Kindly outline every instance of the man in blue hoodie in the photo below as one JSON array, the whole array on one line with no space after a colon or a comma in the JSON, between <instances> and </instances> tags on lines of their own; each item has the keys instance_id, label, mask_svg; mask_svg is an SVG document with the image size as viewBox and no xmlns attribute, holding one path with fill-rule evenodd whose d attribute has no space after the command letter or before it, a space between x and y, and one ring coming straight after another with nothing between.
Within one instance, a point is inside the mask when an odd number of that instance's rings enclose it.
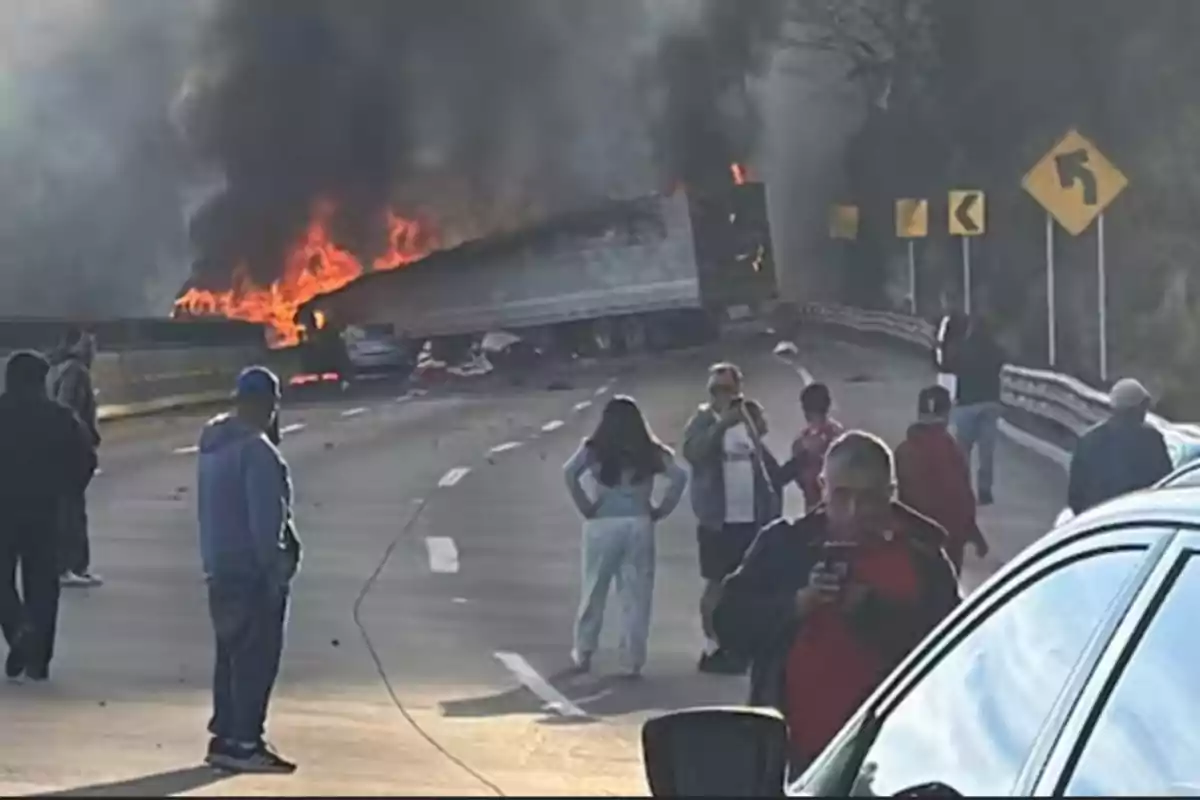
<instances>
[{"instance_id":1,"label":"man in blue hoodie","mask_svg":"<svg viewBox=\"0 0 1200 800\"><path fill-rule=\"evenodd\" d=\"M267 708L280 665L290 583L299 566L300 548L292 520L292 486L286 462L268 436L278 413L281 392L278 377L262 366L245 369L236 381L236 410L209 421L200 438L198 506L201 556L209 590L209 607L216 640L212 717L208 728L212 735L206 760L210 765L239 772L292 773L296 766L275 753L264 741Z\"/></svg>"}]
</instances>

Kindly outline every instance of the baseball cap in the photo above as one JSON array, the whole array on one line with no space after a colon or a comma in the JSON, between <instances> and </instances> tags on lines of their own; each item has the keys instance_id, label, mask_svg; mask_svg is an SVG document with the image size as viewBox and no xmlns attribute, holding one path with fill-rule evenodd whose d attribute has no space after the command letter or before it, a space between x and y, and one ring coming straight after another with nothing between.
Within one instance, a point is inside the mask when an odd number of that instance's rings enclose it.
<instances>
[{"instance_id":1,"label":"baseball cap","mask_svg":"<svg viewBox=\"0 0 1200 800\"><path fill-rule=\"evenodd\" d=\"M1138 380L1131 378L1123 378L1115 383L1110 391L1109 397L1112 408L1117 411L1136 409L1152 399L1150 392Z\"/></svg>"},{"instance_id":2,"label":"baseball cap","mask_svg":"<svg viewBox=\"0 0 1200 800\"><path fill-rule=\"evenodd\" d=\"M252 366L242 370L238 377L235 386L235 397L268 396L278 399L281 395L281 385L277 376L269 369L259 366Z\"/></svg>"},{"instance_id":3,"label":"baseball cap","mask_svg":"<svg viewBox=\"0 0 1200 800\"><path fill-rule=\"evenodd\" d=\"M952 400L950 394L944 387L935 385L924 388L920 391L918 397L918 408L917 417L920 422L940 422L948 420L952 406Z\"/></svg>"}]
</instances>

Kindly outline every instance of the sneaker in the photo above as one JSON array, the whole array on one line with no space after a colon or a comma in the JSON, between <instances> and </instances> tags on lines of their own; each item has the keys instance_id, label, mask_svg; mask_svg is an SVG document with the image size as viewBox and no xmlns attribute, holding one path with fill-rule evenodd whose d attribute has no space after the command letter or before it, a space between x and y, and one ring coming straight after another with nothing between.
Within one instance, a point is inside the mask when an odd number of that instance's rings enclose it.
<instances>
[{"instance_id":1,"label":"sneaker","mask_svg":"<svg viewBox=\"0 0 1200 800\"><path fill-rule=\"evenodd\" d=\"M222 740L218 737L214 736L209 741L204 763L211 766L216 766L216 761L225 751L225 747Z\"/></svg>"},{"instance_id":2,"label":"sneaker","mask_svg":"<svg viewBox=\"0 0 1200 800\"><path fill-rule=\"evenodd\" d=\"M24 672L24 676L29 680L35 682L44 682L49 680L49 671L48 667L38 667L25 665Z\"/></svg>"},{"instance_id":3,"label":"sneaker","mask_svg":"<svg viewBox=\"0 0 1200 800\"><path fill-rule=\"evenodd\" d=\"M990 491L980 491L978 498L978 506L990 506L994 505L994 498L992 492Z\"/></svg>"},{"instance_id":4,"label":"sneaker","mask_svg":"<svg viewBox=\"0 0 1200 800\"><path fill-rule=\"evenodd\" d=\"M104 584L103 578L97 574L89 572L86 572L77 574L77 578L83 583L81 585L89 587L98 587Z\"/></svg>"},{"instance_id":5,"label":"sneaker","mask_svg":"<svg viewBox=\"0 0 1200 800\"><path fill-rule=\"evenodd\" d=\"M725 650L718 650L711 653L706 653L699 659L698 668L701 673L723 675L744 675L748 669L748 665L744 661L733 656Z\"/></svg>"},{"instance_id":6,"label":"sneaker","mask_svg":"<svg viewBox=\"0 0 1200 800\"><path fill-rule=\"evenodd\" d=\"M210 754L206 761L209 765L234 772L262 774L293 774L298 766L279 755L266 743L260 743L257 747L245 748L235 745L225 745L217 744L215 748L210 742Z\"/></svg>"}]
</instances>

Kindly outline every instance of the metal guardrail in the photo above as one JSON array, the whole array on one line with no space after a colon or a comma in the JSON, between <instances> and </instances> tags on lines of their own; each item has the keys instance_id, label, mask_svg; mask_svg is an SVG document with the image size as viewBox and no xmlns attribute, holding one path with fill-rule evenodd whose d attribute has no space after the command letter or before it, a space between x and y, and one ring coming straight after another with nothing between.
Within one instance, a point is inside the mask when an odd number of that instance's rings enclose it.
<instances>
[{"instance_id":1,"label":"metal guardrail","mask_svg":"<svg viewBox=\"0 0 1200 800\"><path fill-rule=\"evenodd\" d=\"M1109 415L1111 408L1107 395L1075 378L1062 374L1007 364L1002 372L1002 399L1005 404L1051 422L1077 437ZM932 350L935 340L935 327L925 320L897 313L864 310L838 305L811 303L801 307L801 320L840 327L860 333L882 335L902 343ZM1163 434L1176 465L1200 456L1200 426L1175 423L1152 414L1149 419Z\"/></svg>"}]
</instances>

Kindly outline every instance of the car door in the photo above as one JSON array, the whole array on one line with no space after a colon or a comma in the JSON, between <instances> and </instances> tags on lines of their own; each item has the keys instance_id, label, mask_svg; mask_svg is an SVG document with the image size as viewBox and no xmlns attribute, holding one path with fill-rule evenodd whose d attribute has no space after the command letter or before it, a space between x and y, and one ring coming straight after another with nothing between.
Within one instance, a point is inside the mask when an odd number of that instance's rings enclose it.
<instances>
[{"instance_id":1,"label":"car door","mask_svg":"<svg viewBox=\"0 0 1200 800\"><path fill-rule=\"evenodd\" d=\"M1129 527L1079 533L1054 545L978 593L952 623L943 627L875 698L791 790L793 794L813 796L893 796L923 785L966 796L1017 796L1032 783L1053 742L1053 735L1106 641L1154 567L1153 547L1163 551L1173 529Z\"/></svg>"},{"instance_id":2,"label":"car door","mask_svg":"<svg viewBox=\"0 0 1200 800\"><path fill-rule=\"evenodd\" d=\"M1112 639L1067 723L1038 787L1039 793L1073 797L1120 796L1200 796L1200 639L1197 635L1197 616L1200 612L1200 531L1183 531L1175 538Z\"/></svg>"}]
</instances>

